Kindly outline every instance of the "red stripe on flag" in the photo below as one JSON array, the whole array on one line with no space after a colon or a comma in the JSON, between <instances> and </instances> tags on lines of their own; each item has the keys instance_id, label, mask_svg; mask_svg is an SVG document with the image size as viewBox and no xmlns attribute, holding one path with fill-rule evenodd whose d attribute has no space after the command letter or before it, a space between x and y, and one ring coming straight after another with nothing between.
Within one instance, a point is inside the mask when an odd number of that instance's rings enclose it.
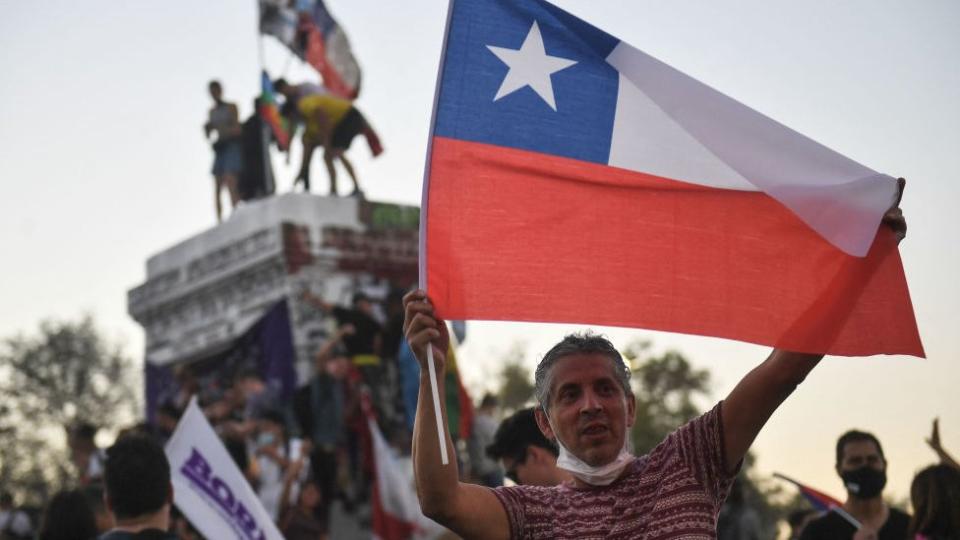
<instances>
[{"instance_id":1,"label":"red stripe on flag","mask_svg":"<svg viewBox=\"0 0 960 540\"><path fill-rule=\"evenodd\" d=\"M828 243L777 202L762 193L715 189L596 164L507 148L435 137L432 151L427 232L427 286L441 316L448 319L543 321L634 327L728 338L804 352L826 352L840 355L923 354L900 258L891 234L881 233L866 259L853 258Z\"/></svg>"},{"instance_id":2,"label":"red stripe on flag","mask_svg":"<svg viewBox=\"0 0 960 540\"><path fill-rule=\"evenodd\" d=\"M359 88L350 87L332 64L328 60L324 37L317 26L311 19L309 14L302 13L300 22L301 30L306 36L306 45L304 55L306 61L320 73L323 80L323 84L333 95L350 100L357 98Z\"/></svg>"},{"instance_id":3,"label":"red stripe on flag","mask_svg":"<svg viewBox=\"0 0 960 540\"><path fill-rule=\"evenodd\" d=\"M371 505L371 525L372 531L375 537L380 540L409 540L417 529L415 525L391 514L384 509L377 483L375 480L372 484Z\"/></svg>"}]
</instances>

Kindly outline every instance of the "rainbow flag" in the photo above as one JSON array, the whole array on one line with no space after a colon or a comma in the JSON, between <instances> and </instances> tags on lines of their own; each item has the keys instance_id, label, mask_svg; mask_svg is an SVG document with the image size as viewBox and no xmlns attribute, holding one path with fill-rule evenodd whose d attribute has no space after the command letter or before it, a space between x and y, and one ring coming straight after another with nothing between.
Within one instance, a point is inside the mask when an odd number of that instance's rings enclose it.
<instances>
[{"instance_id":1,"label":"rainbow flag","mask_svg":"<svg viewBox=\"0 0 960 540\"><path fill-rule=\"evenodd\" d=\"M287 122L280 113L277 103L275 91L271 80L266 71L261 71L261 84L262 88L258 113L259 111L260 116L270 127L280 150L287 150L289 146L289 135Z\"/></svg>"}]
</instances>

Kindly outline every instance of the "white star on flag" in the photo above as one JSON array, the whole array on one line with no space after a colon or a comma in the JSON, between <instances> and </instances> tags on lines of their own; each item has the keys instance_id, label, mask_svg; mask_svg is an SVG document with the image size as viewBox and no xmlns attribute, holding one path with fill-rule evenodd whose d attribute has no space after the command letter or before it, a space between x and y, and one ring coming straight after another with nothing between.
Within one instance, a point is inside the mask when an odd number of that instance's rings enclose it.
<instances>
[{"instance_id":1,"label":"white star on flag","mask_svg":"<svg viewBox=\"0 0 960 540\"><path fill-rule=\"evenodd\" d=\"M496 101L528 85L533 90L555 111L557 110L551 80L551 74L576 64L573 60L552 56L546 54L541 34L537 22L534 21L520 49L516 50L487 45L487 48L509 67L508 71L494 99Z\"/></svg>"}]
</instances>

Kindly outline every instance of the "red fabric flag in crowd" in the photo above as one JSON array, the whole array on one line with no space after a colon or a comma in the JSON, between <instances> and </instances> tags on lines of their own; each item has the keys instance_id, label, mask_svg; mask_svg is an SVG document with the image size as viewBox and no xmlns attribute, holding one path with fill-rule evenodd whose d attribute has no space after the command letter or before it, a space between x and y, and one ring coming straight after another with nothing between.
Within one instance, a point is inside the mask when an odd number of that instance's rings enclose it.
<instances>
[{"instance_id":1,"label":"red fabric flag in crowd","mask_svg":"<svg viewBox=\"0 0 960 540\"><path fill-rule=\"evenodd\" d=\"M364 394L360 401L370 438L369 450L373 458L373 482L371 496L372 537L378 540L407 540L415 538L424 540L440 537L446 530L435 522L423 515L415 489L412 474L412 463L409 457L403 458L399 457L386 441L376 422L369 399L369 395Z\"/></svg>"},{"instance_id":2,"label":"red fabric flag in crowd","mask_svg":"<svg viewBox=\"0 0 960 540\"><path fill-rule=\"evenodd\" d=\"M834 508L843 506L842 502L822 492L810 487L779 473L775 473L774 476L784 480L796 486L799 490L802 496L818 511L823 512L828 511Z\"/></svg>"}]
</instances>

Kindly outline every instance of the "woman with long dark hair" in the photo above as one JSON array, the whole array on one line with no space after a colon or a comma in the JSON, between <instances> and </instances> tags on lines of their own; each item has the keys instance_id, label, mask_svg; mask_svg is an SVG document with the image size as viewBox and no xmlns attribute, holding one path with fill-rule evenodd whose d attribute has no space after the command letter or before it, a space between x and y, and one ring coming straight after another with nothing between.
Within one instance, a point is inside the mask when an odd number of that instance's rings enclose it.
<instances>
[{"instance_id":1,"label":"woman with long dark hair","mask_svg":"<svg viewBox=\"0 0 960 540\"><path fill-rule=\"evenodd\" d=\"M911 498L914 511L911 529L913 536L916 540L960 540L960 470L945 464L931 465L917 473L911 485Z\"/></svg>"}]
</instances>

